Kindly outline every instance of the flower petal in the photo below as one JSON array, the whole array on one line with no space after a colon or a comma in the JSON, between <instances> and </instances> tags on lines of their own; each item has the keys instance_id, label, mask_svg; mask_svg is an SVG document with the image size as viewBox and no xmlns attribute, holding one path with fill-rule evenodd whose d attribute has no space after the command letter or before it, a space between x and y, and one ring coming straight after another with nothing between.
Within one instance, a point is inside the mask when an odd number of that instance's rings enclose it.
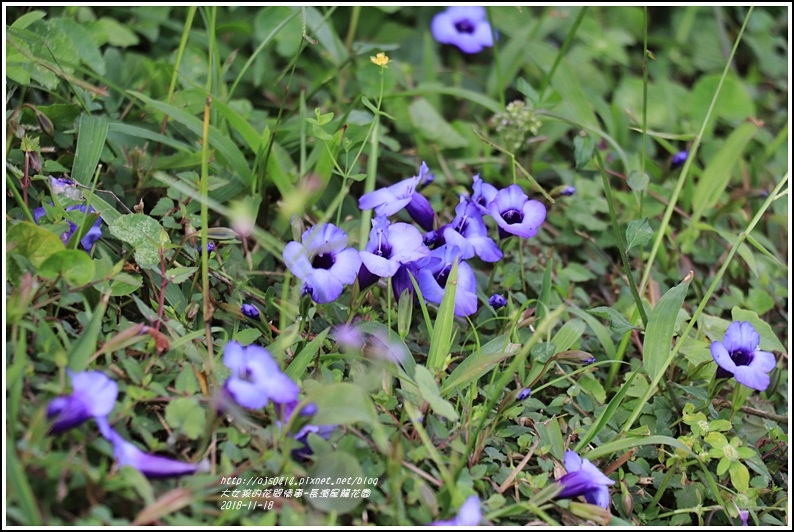
<instances>
[{"instance_id":1,"label":"flower petal","mask_svg":"<svg viewBox=\"0 0 794 532\"><path fill-rule=\"evenodd\" d=\"M479 498L475 495L473 495L468 497L460 508L456 519L458 526L479 526L482 517Z\"/></svg>"},{"instance_id":2,"label":"flower petal","mask_svg":"<svg viewBox=\"0 0 794 532\"><path fill-rule=\"evenodd\" d=\"M728 372L734 374L737 367L723 343L715 341L711 343L710 349L712 356L719 367Z\"/></svg>"},{"instance_id":3,"label":"flower petal","mask_svg":"<svg viewBox=\"0 0 794 532\"><path fill-rule=\"evenodd\" d=\"M369 272L379 277L391 277L395 275L400 266L399 262L391 260L385 258L366 251L361 251L360 253L361 261Z\"/></svg>"},{"instance_id":4,"label":"flower petal","mask_svg":"<svg viewBox=\"0 0 794 532\"><path fill-rule=\"evenodd\" d=\"M224 365L231 370L233 374L236 374L242 370L246 362L245 350L241 344L235 341L229 341L224 347L223 356L222 360Z\"/></svg>"},{"instance_id":5,"label":"flower petal","mask_svg":"<svg viewBox=\"0 0 794 532\"><path fill-rule=\"evenodd\" d=\"M267 394L257 383L251 382L233 376L226 380L225 388L228 392L237 403L245 408L256 409L264 408L269 403L269 398Z\"/></svg>"},{"instance_id":6,"label":"flower petal","mask_svg":"<svg viewBox=\"0 0 794 532\"><path fill-rule=\"evenodd\" d=\"M316 269L307 277L306 282L312 287L312 297L315 302L320 303L328 303L337 299L344 289L344 284L331 274L330 270Z\"/></svg>"},{"instance_id":7,"label":"flower petal","mask_svg":"<svg viewBox=\"0 0 794 532\"><path fill-rule=\"evenodd\" d=\"M293 241L286 244L283 252L283 256L285 264L292 274L303 280L309 275L313 268L308 257L309 255L308 250L300 243Z\"/></svg>"},{"instance_id":8,"label":"flower petal","mask_svg":"<svg viewBox=\"0 0 794 532\"><path fill-rule=\"evenodd\" d=\"M753 361L748 365L755 369L767 373L771 372L776 367L777 363L775 356L771 353L766 351L756 350L753 354Z\"/></svg>"},{"instance_id":9,"label":"flower petal","mask_svg":"<svg viewBox=\"0 0 794 532\"><path fill-rule=\"evenodd\" d=\"M259 384L273 402L281 404L297 401L299 393L299 388L297 384L284 373L279 372L272 373L265 377Z\"/></svg>"},{"instance_id":10,"label":"flower petal","mask_svg":"<svg viewBox=\"0 0 794 532\"><path fill-rule=\"evenodd\" d=\"M743 321L736 321L729 326L726 332L723 342L727 350L731 353L742 350L749 352L753 351L760 345L760 336L751 323Z\"/></svg>"},{"instance_id":11,"label":"flower petal","mask_svg":"<svg viewBox=\"0 0 794 532\"><path fill-rule=\"evenodd\" d=\"M564 464L566 472L569 473L575 472L581 469L582 465L582 460L580 456L575 452L570 450L565 452L564 459Z\"/></svg>"},{"instance_id":12,"label":"flower petal","mask_svg":"<svg viewBox=\"0 0 794 532\"><path fill-rule=\"evenodd\" d=\"M750 366L737 366L734 375L736 381L750 388L760 391L765 391L768 387L770 383L770 378L768 374Z\"/></svg>"},{"instance_id":13,"label":"flower petal","mask_svg":"<svg viewBox=\"0 0 794 532\"><path fill-rule=\"evenodd\" d=\"M587 502L605 509L608 509L610 505L609 489L605 486L599 486L584 494L585 498Z\"/></svg>"},{"instance_id":14,"label":"flower petal","mask_svg":"<svg viewBox=\"0 0 794 532\"><path fill-rule=\"evenodd\" d=\"M410 200L405 207L410 217L426 231L432 231L434 224L434 220L435 214L431 204L425 197L415 191L412 195Z\"/></svg>"},{"instance_id":15,"label":"flower petal","mask_svg":"<svg viewBox=\"0 0 794 532\"><path fill-rule=\"evenodd\" d=\"M338 280L344 284L352 284L355 280L359 270L362 261L359 252L352 248L346 248L336 253L334 259L334 264L328 271Z\"/></svg>"}]
</instances>

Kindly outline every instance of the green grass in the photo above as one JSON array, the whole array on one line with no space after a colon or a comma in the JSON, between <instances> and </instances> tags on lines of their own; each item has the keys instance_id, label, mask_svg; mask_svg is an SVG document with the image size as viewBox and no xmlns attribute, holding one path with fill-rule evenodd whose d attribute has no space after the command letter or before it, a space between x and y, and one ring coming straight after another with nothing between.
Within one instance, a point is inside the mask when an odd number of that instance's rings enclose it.
<instances>
[{"instance_id":1,"label":"green grass","mask_svg":"<svg viewBox=\"0 0 794 532\"><path fill-rule=\"evenodd\" d=\"M784 526L788 507L789 183L787 7L488 7L495 45L473 55L435 41L429 29L438 7L9 7L6 12L6 405L6 523L13 525L421 525L453 517L470 495L478 495L484 525L732 526L747 509L751 525ZM424 160L436 177L418 191L434 207L436 229L452 220L461 194L470 194L473 174L500 189L515 183L548 210L536 237L496 239L505 257L496 263L468 260L476 276L477 313L455 316L461 267L452 267L444 297L436 303L395 298L386 278L370 287L347 285L339 298L321 305L301 295L302 281L284 266L283 248L317 223L331 222L346 232L351 248L364 250L375 214L358 209L359 196L415 175ZM176 479L149 479L132 467L121 467L92 419L61 434L49 434L48 404L72 391L67 370L100 370L120 387L109 423L140 450L210 467ZM258 411L224 403L224 346L231 340L265 347L300 390L300 404L317 403L311 424L335 426L326 436L308 435L309 458L294 457L300 415L283 420L272 402ZM710 348L734 321L750 321L777 362L766 391L749 390L734 379L718 380ZM614 480L608 509L558 497L566 450L575 450ZM330 477L359 479L366 494L323 498L310 482ZM303 495L230 490L229 477L251 486L271 478L302 483ZM87 254L78 242L94 221L68 206L90 206L102 217L102 237ZM49 176L74 178L78 198L55 194ZM364 345L349 347L336 339L345 323L363 335ZM496 292L506 297L507 306L492 310L487 301ZM682 167L672 167L671 157L683 149L690 153ZM242 315L243 302L258 307L258 319ZM390 58L384 67L369 59L381 51ZM47 216L34 223L34 209L47 205ZM62 242L72 222L79 236ZM410 223L404 212L390 218Z\"/></svg>"}]
</instances>

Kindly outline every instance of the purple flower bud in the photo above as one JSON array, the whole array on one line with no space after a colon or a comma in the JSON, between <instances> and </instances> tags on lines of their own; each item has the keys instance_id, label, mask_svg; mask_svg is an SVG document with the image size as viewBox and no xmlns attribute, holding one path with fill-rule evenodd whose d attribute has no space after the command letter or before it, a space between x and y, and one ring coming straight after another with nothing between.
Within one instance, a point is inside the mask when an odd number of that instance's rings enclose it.
<instances>
[{"instance_id":1,"label":"purple flower bud","mask_svg":"<svg viewBox=\"0 0 794 532\"><path fill-rule=\"evenodd\" d=\"M506 298L500 294L493 294L489 299L489 303L492 308L497 309L501 308L506 306L507 302Z\"/></svg>"},{"instance_id":2,"label":"purple flower bud","mask_svg":"<svg viewBox=\"0 0 794 532\"><path fill-rule=\"evenodd\" d=\"M684 163L688 158L689 154L688 150L683 150L673 155L671 162L671 167L676 168L684 164Z\"/></svg>"},{"instance_id":3,"label":"purple flower bud","mask_svg":"<svg viewBox=\"0 0 794 532\"><path fill-rule=\"evenodd\" d=\"M563 196L571 196L575 194L576 190L576 188L572 186L567 186L559 193Z\"/></svg>"},{"instance_id":4,"label":"purple flower bud","mask_svg":"<svg viewBox=\"0 0 794 532\"><path fill-rule=\"evenodd\" d=\"M745 510L741 510L740 512L739 510L739 517L742 523L742 526L748 526L749 511Z\"/></svg>"},{"instance_id":5,"label":"purple flower bud","mask_svg":"<svg viewBox=\"0 0 794 532\"><path fill-rule=\"evenodd\" d=\"M242 304L241 311L245 316L256 319L260 317L260 313L257 307L251 304Z\"/></svg>"},{"instance_id":6,"label":"purple flower bud","mask_svg":"<svg viewBox=\"0 0 794 532\"><path fill-rule=\"evenodd\" d=\"M531 389L527 387L519 391L516 397L516 401L521 401L527 398L531 395Z\"/></svg>"}]
</instances>

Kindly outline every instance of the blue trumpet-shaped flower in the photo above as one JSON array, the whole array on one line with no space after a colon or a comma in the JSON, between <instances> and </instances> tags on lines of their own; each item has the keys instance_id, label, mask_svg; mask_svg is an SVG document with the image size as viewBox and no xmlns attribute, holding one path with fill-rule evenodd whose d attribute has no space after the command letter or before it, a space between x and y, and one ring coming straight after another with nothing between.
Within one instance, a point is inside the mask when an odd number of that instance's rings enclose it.
<instances>
[{"instance_id":1,"label":"blue trumpet-shaped flower","mask_svg":"<svg viewBox=\"0 0 794 532\"><path fill-rule=\"evenodd\" d=\"M488 205L489 212L496 221L499 228L499 237L504 238L512 234L526 238L532 237L536 235L540 226L544 221L546 216L546 208L542 203L536 200L529 200L527 196L518 185L514 184L499 191L494 198Z\"/></svg>"},{"instance_id":2,"label":"blue trumpet-shaped flower","mask_svg":"<svg viewBox=\"0 0 794 532\"><path fill-rule=\"evenodd\" d=\"M766 390L770 383L769 373L776 367L776 360L773 354L759 349L760 341L760 336L750 322L735 321L729 326L722 342L713 342L710 347L711 354L718 365L716 378L727 378L732 376L740 383L750 388L760 391Z\"/></svg>"},{"instance_id":3,"label":"blue trumpet-shaped flower","mask_svg":"<svg viewBox=\"0 0 794 532\"><path fill-rule=\"evenodd\" d=\"M255 319L260 317L260 313L257 307L251 304L244 303L241 307L241 312L246 316Z\"/></svg>"},{"instance_id":4,"label":"blue trumpet-shaped flower","mask_svg":"<svg viewBox=\"0 0 794 532\"><path fill-rule=\"evenodd\" d=\"M568 473L557 480L563 486L563 490L559 493L558 498L571 498L583 495L588 503L608 509L610 503L608 486L616 482L605 475L587 459L582 459L575 451L566 451L564 458L565 468Z\"/></svg>"},{"instance_id":5,"label":"blue trumpet-shaped flower","mask_svg":"<svg viewBox=\"0 0 794 532\"><path fill-rule=\"evenodd\" d=\"M298 386L282 371L267 349L256 345L251 345L244 347L236 341L231 341L224 346L223 362L232 372L225 385L225 389L232 398L240 405L247 408L256 409L265 407L271 399L274 403L282 404L297 401L299 390Z\"/></svg>"},{"instance_id":6,"label":"blue trumpet-shaped flower","mask_svg":"<svg viewBox=\"0 0 794 532\"><path fill-rule=\"evenodd\" d=\"M297 460L302 460L307 458L313 453L308 443L308 436L313 432L324 439L328 439L336 427L335 425L314 425L307 423L301 426L297 433L292 437L302 446L292 450L292 456ZM286 423L292 416L299 403L296 399L295 401L281 405L277 409L281 421L276 422L279 426L283 423ZM308 403L297 414L299 418L310 418L317 413L319 407L314 403ZM302 420L298 420L298 424Z\"/></svg>"},{"instance_id":7,"label":"blue trumpet-shaped flower","mask_svg":"<svg viewBox=\"0 0 794 532\"><path fill-rule=\"evenodd\" d=\"M473 177L472 193L471 201L476 204L482 215L490 215L488 204L495 198L498 191L493 185L486 183L480 178L479 174L475 174Z\"/></svg>"},{"instance_id":8,"label":"blue trumpet-shaped flower","mask_svg":"<svg viewBox=\"0 0 794 532\"><path fill-rule=\"evenodd\" d=\"M376 276L384 278L393 277L401 266L430 255L430 251L423 242L422 235L416 227L405 223L390 223L387 218L379 216L372 220L372 228L365 250L360 252L363 267Z\"/></svg>"},{"instance_id":9,"label":"blue trumpet-shaped flower","mask_svg":"<svg viewBox=\"0 0 794 532\"><path fill-rule=\"evenodd\" d=\"M47 416L52 422L50 432L59 433L81 424L92 417L105 417L113 410L118 393L118 385L103 373L98 371L88 371L75 373L70 370L66 370L71 379L73 391L71 395L58 397L49 402L47 409Z\"/></svg>"},{"instance_id":10,"label":"blue trumpet-shaped flower","mask_svg":"<svg viewBox=\"0 0 794 532\"><path fill-rule=\"evenodd\" d=\"M81 245L86 251L90 250L96 241L102 236L101 225L101 218L97 218L96 220L80 241ZM60 236L63 243L67 244L72 236L78 229L77 225L68 219L69 229ZM39 207L33 210L34 221L38 224L40 219L46 215L45 207ZM86 214L86 205L73 205L65 209L67 212L77 210ZM94 212L93 208L89 207L88 213Z\"/></svg>"},{"instance_id":11,"label":"blue trumpet-shaped flower","mask_svg":"<svg viewBox=\"0 0 794 532\"><path fill-rule=\"evenodd\" d=\"M415 190L418 186L433 178L428 167L424 161L420 167L419 175L404 180L391 186L373 191L363 195L359 200L359 208L363 210L374 209L377 216L387 217L397 213L405 207L411 218L427 231L433 230L434 212L431 205L427 199Z\"/></svg>"},{"instance_id":12,"label":"blue trumpet-shaped flower","mask_svg":"<svg viewBox=\"0 0 794 532\"><path fill-rule=\"evenodd\" d=\"M348 238L346 233L334 225L326 223L309 229L303 233L301 243L292 241L286 245L283 254L284 262L291 272L305 283L303 291L310 294L316 303L327 303L333 301L342 293L344 286L354 282L361 263L361 259L357 250L347 247Z\"/></svg>"},{"instance_id":13,"label":"blue trumpet-shaped flower","mask_svg":"<svg viewBox=\"0 0 794 532\"><path fill-rule=\"evenodd\" d=\"M454 313L458 316L468 316L477 311L476 279L472 268L464 261L460 259L460 248L445 245L433 251L431 256L416 262L418 276L417 282L425 299L431 302L440 304L444 295L449 277L455 260L458 260L458 275L455 296Z\"/></svg>"},{"instance_id":14,"label":"blue trumpet-shaped flower","mask_svg":"<svg viewBox=\"0 0 794 532\"><path fill-rule=\"evenodd\" d=\"M481 6L453 6L442 12L435 15L431 24L431 32L435 40L442 44L451 44L456 46L465 53L470 54L479 53L484 47L493 47L493 39L490 25L487 19L485 8Z\"/></svg>"},{"instance_id":15,"label":"blue trumpet-shaped flower","mask_svg":"<svg viewBox=\"0 0 794 532\"><path fill-rule=\"evenodd\" d=\"M205 460L196 464L184 462L166 457L143 452L137 446L121 437L109 424L106 418L98 418L97 423L103 436L113 445L114 455L120 467L129 466L136 469L148 478L167 478L209 471L209 462Z\"/></svg>"},{"instance_id":16,"label":"blue trumpet-shaped flower","mask_svg":"<svg viewBox=\"0 0 794 532\"><path fill-rule=\"evenodd\" d=\"M428 526L466 526L471 527L478 526L482 518L479 499L475 494L466 499L459 509L457 515L452 519L433 522Z\"/></svg>"},{"instance_id":17,"label":"blue trumpet-shaped flower","mask_svg":"<svg viewBox=\"0 0 794 532\"><path fill-rule=\"evenodd\" d=\"M497 244L488 236L488 232L477 204L463 197L456 209L456 215L452 222L443 228L443 237L446 245L459 247L461 252L460 259L468 259L477 256L485 262L495 262L500 260L503 255Z\"/></svg>"}]
</instances>

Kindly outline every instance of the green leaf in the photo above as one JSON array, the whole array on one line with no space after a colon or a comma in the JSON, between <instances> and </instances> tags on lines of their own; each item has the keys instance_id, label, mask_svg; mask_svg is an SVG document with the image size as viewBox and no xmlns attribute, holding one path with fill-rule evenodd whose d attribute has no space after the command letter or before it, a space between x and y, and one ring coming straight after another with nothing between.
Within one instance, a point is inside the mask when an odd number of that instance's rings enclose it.
<instances>
[{"instance_id":1,"label":"green leaf","mask_svg":"<svg viewBox=\"0 0 794 532\"><path fill-rule=\"evenodd\" d=\"M631 189L635 191L644 191L647 187L650 180L649 176L645 173L638 170L633 170L628 174L627 182Z\"/></svg>"},{"instance_id":2,"label":"green leaf","mask_svg":"<svg viewBox=\"0 0 794 532\"><path fill-rule=\"evenodd\" d=\"M426 99L420 98L411 103L408 108L410 119L414 126L426 140L436 143L443 148L448 148L452 149L466 147L469 145L468 140L459 134L438 112Z\"/></svg>"},{"instance_id":3,"label":"green leaf","mask_svg":"<svg viewBox=\"0 0 794 532\"><path fill-rule=\"evenodd\" d=\"M770 351L786 352L786 349L775 334L770 326L757 315L755 311L741 309L737 307L733 307L731 312L733 321L745 321L750 322L761 337L759 348L763 350Z\"/></svg>"},{"instance_id":4,"label":"green leaf","mask_svg":"<svg viewBox=\"0 0 794 532\"><path fill-rule=\"evenodd\" d=\"M689 275L683 282L667 291L659 301L649 317L644 343L643 365L651 380L655 380L658 375L667 368L672 347L672 340L675 328L676 319L684 301L692 275Z\"/></svg>"},{"instance_id":5,"label":"green leaf","mask_svg":"<svg viewBox=\"0 0 794 532\"><path fill-rule=\"evenodd\" d=\"M356 385L349 383L337 383L324 385L312 382L305 385L309 388L308 395L308 402L314 401L318 406L318 411L312 419L312 423L318 425L339 425L356 423L360 422L370 424L377 424L377 416L375 407L367 393Z\"/></svg>"},{"instance_id":6,"label":"green leaf","mask_svg":"<svg viewBox=\"0 0 794 532\"><path fill-rule=\"evenodd\" d=\"M442 398L437 385L432 375L428 369L422 366L416 366L415 371L415 382L422 397L438 415L443 416L453 423L459 419L458 415L451 403Z\"/></svg>"},{"instance_id":7,"label":"green leaf","mask_svg":"<svg viewBox=\"0 0 794 532\"><path fill-rule=\"evenodd\" d=\"M139 43L139 39L135 33L126 26L114 19L109 17L103 17L97 21L88 24L95 26L104 38L104 42L117 47L123 47L134 46Z\"/></svg>"},{"instance_id":8,"label":"green leaf","mask_svg":"<svg viewBox=\"0 0 794 532\"><path fill-rule=\"evenodd\" d=\"M586 328L586 324L581 320L575 319L565 323L551 340L555 347L555 354L569 350L573 346L575 342L580 339Z\"/></svg>"},{"instance_id":9,"label":"green leaf","mask_svg":"<svg viewBox=\"0 0 794 532\"><path fill-rule=\"evenodd\" d=\"M93 180L107 136L109 124L105 118L97 116L83 114L80 119L78 127L79 130L75 155L71 176L74 180L83 185L90 186Z\"/></svg>"},{"instance_id":10,"label":"green leaf","mask_svg":"<svg viewBox=\"0 0 794 532\"><path fill-rule=\"evenodd\" d=\"M197 271L197 267L177 267L166 270L166 279L170 282L175 284L179 284L191 278L192 275Z\"/></svg>"},{"instance_id":11,"label":"green leaf","mask_svg":"<svg viewBox=\"0 0 794 532\"><path fill-rule=\"evenodd\" d=\"M369 100L366 96L362 95L361 98L362 104L366 107L376 115L381 115L388 118L392 120L396 120L395 118L381 110L378 109L376 105Z\"/></svg>"},{"instance_id":12,"label":"green leaf","mask_svg":"<svg viewBox=\"0 0 794 532\"><path fill-rule=\"evenodd\" d=\"M750 474L746 466L738 461L736 461L731 463L729 471L730 473L731 482L739 493L746 493L749 489Z\"/></svg>"},{"instance_id":13,"label":"green leaf","mask_svg":"<svg viewBox=\"0 0 794 532\"><path fill-rule=\"evenodd\" d=\"M253 178L246 159L233 140L213 126L209 127L209 143L240 177L246 185L250 186ZM136 91L126 91L148 105L169 116L175 121L188 128L192 133L200 138L203 138L203 121L183 110L156 100Z\"/></svg>"},{"instance_id":14,"label":"green leaf","mask_svg":"<svg viewBox=\"0 0 794 532\"><path fill-rule=\"evenodd\" d=\"M585 390L588 391L599 404L603 404L606 400L606 393L600 382L589 375L582 375L577 379L577 383Z\"/></svg>"},{"instance_id":15,"label":"green leaf","mask_svg":"<svg viewBox=\"0 0 794 532\"><path fill-rule=\"evenodd\" d=\"M33 23L45 17L47 13L44 11L40 11L36 10L24 14L15 20L10 26L11 28L20 29L25 29Z\"/></svg>"},{"instance_id":16,"label":"green leaf","mask_svg":"<svg viewBox=\"0 0 794 532\"><path fill-rule=\"evenodd\" d=\"M561 429L555 416L548 421L535 423L535 428L539 437L541 447L548 447L551 453L557 460L562 461L566 450L562 435Z\"/></svg>"},{"instance_id":17,"label":"green leaf","mask_svg":"<svg viewBox=\"0 0 794 532\"><path fill-rule=\"evenodd\" d=\"M480 353L475 353L468 356L459 364L445 380L441 392L442 396L446 397L462 384L475 382L503 360L516 354L519 345L509 343L507 335L501 335L482 346Z\"/></svg>"},{"instance_id":18,"label":"green leaf","mask_svg":"<svg viewBox=\"0 0 794 532\"><path fill-rule=\"evenodd\" d=\"M638 366L623 384L620 389L610 401L606 409L604 409L595 422L592 423L584 437L582 437L575 449L579 454L593 440L613 417L624 399L640 369Z\"/></svg>"},{"instance_id":19,"label":"green leaf","mask_svg":"<svg viewBox=\"0 0 794 532\"><path fill-rule=\"evenodd\" d=\"M643 218L640 220L632 220L629 224L626 231L626 252L635 247L641 247L653 238L653 231L648 223L648 218Z\"/></svg>"},{"instance_id":20,"label":"green leaf","mask_svg":"<svg viewBox=\"0 0 794 532\"><path fill-rule=\"evenodd\" d=\"M63 250L49 256L44 262L39 269L39 275L46 278L53 279L61 275L71 287L76 287L84 286L93 280L95 271L95 267L93 262L87 253L81 250Z\"/></svg>"},{"instance_id":21,"label":"green leaf","mask_svg":"<svg viewBox=\"0 0 794 532\"><path fill-rule=\"evenodd\" d=\"M582 168L588 163L589 163L593 156L595 148L595 144L593 140L589 135L585 136L577 135L574 139L574 155L576 164L576 168Z\"/></svg>"},{"instance_id":22,"label":"green leaf","mask_svg":"<svg viewBox=\"0 0 794 532\"><path fill-rule=\"evenodd\" d=\"M330 484L315 487L322 489L344 489L348 488L357 489L371 488L373 487L356 484L350 484L346 482L349 478L352 483L361 482L367 477L362 468L360 459L349 453L339 450L333 450L317 456L313 465L309 470L307 478L321 480L330 479ZM350 512L366 499L350 497L334 498L328 497L307 497L309 504L318 510L331 514L336 513L345 514ZM309 490L316 486L307 485L304 489ZM344 478L345 484L336 484L337 479L342 482Z\"/></svg>"},{"instance_id":23,"label":"green leaf","mask_svg":"<svg viewBox=\"0 0 794 532\"><path fill-rule=\"evenodd\" d=\"M93 40L90 32L85 28L72 19L66 18L55 18L50 20L50 23L61 30L64 34L68 36L77 52L75 59L79 59L84 64L88 66L98 74L105 75L105 62L99 48Z\"/></svg>"},{"instance_id":24,"label":"green leaf","mask_svg":"<svg viewBox=\"0 0 794 532\"><path fill-rule=\"evenodd\" d=\"M160 250L163 249L163 244L168 241L168 235L156 220L144 214L135 213L121 216L116 220L109 224L110 233L117 238L133 246L135 260L141 267L160 271Z\"/></svg>"},{"instance_id":25,"label":"green leaf","mask_svg":"<svg viewBox=\"0 0 794 532\"><path fill-rule=\"evenodd\" d=\"M113 276L113 280L110 289L110 294L113 296L121 296L128 295L138 290L142 285L142 275L133 275L122 272Z\"/></svg>"},{"instance_id":26,"label":"green leaf","mask_svg":"<svg viewBox=\"0 0 794 532\"><path fill-rule=\"evenodd\" d=\"M193 397L181 397L173 400L168 404L165 410L165 417L166 421L171 427L179 430L190 439L196 439L202 434L205 427L206 419L205 411L197 402Z\"/></svg>"},{"instance_id":27,"label":"green leaf","mask_svg":"<svg viewBox=\"0 0 794 532\"><path fill-rule=\"evenodd\" d=\"M712 157L711 161L700 176L692 197L693 212L690 225L700 220L704 213L716 205L722 195L726 190L735 167L749 142L758 131L759 127L750 122L746 122L735 129L725 141L719 151Z\"/></svg>"},{"instance_id":28,"label":"green leaf","mask_svg":"<svg viewBox=\"0 0 794 532\"><path fill-rule=\"evenodd\" d=\"M454 318L454 309L456 290L458 275L458 260L456 258L449 275L444 293L434 325L427 360L427 366L433 373L441 370L450 348L452 339Z\"/></svg>"},{"instance_id":29,"label":"green leaf","mask_svg":"<svg viewBox=\"0 0 794 532\"><path fill-rule=\"evenodd\" d=\"M87 327L83 331L79 336L77 341L73 343L68 355L69 367L72 371L77 372L84 371L92 354L95 352L103 320L107 309L108 301L107 297L102 297L94 309Z\"/></svg>"},{"instance_id":30,"label":"green leaf","mask_svg":"<svg viewBox=\"0 0 794 532\"><path fill-rule=\"evenodd\" d=\"M296 382L300 380L313 359L316 357L331 327L324 330L304 346L304 347L293 359L285 371L286 375Z\"/></svg>"},{"instance_id":31,"label":"green leaf","mask_svg":"<svg viewBox=\"0 0 794 532\"><path fill-rule=\"evenodd\" d=\"M65 250L65 246L58 236L48 230L30 222L19 222L8 229L6 236L6 255L19 254L26 258L35 268L39 268L51 255ZM16 283L22 273L14 260L7 260L7 275L12 282Z\"/></svg>"},{"instance_id":32,"label":"green leaf","mask_svg":"<svg viewBox=\"0 0 794 532\"><path fill-rule=\"evenodd\" d=\"M610 329L617 334L622 335L631 330L638 330L642 328L633 325L618 311L611 307L602 306L587 310L587 312L604 319L608 319L610 322Z\"/></svg>"}]
</instances>

